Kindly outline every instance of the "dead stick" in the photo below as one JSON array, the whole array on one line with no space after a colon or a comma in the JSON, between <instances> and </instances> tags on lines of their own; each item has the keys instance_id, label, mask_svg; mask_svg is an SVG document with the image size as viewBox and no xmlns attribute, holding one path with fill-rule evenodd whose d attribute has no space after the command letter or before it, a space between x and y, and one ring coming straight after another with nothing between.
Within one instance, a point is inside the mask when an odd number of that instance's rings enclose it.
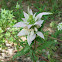
<instances>
[{"instance_id":1,"label":"dead stick","mask_svg":"<svg viewBox=\"0 0 62 62\"><path fill-rule=\"evenodd\" d=\"M50 39L51 38L62 42L62 40L52 37L49 35ZM48 36L48 35L44 35L47 36Z\"/></svg>"}]
</instances>

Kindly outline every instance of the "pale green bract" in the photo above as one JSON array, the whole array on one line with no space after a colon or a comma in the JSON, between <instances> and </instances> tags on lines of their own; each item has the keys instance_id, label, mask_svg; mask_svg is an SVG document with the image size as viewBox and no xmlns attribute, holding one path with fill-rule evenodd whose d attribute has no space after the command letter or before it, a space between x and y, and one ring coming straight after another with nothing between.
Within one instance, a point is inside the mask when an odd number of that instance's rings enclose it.
<instances>
[{"instance_id":1,"label":"pale green bract","mask_svg":"<svg viewBox=\"0 0 62 62\"><path fill-rule=\"evenodd\" d=\"M17 1L16 8L17 9L21 8L20 7L20 6Z\"/></svg>"},{"instance_id":2,"label":"pale green bract","mask_svg":"<svg viewBox=\"0 0 62 62\"><path fill-rule=\"evenodd\" d=\"M29 45L33 42L32 41L36 38L36 34L37 35L44 39L44 36L41 31L40 33L38 30L39 27L40 29L41 25L42 24L44 20L41 20L41 19L43 15L53 14L49 12L45 12L39 13L36 17L36 12L34 15L31 9L30 10L28 6L28 15L27 13L23 11L24 15L25 18L22 18L23 22L19 22L14 25L13 27L21 27L25 28L21 30L18 34L18 36L23 36L27 35L27 41Z\"/></svg>"}]
</instances>

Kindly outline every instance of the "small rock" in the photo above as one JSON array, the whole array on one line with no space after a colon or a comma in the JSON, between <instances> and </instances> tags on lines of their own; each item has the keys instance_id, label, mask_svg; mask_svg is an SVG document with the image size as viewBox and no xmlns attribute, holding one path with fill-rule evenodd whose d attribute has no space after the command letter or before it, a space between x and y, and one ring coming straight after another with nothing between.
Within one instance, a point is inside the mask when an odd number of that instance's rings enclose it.
<instances>
[{"instance_id":1,"label":"small rock","mask_svg":"<svg viewBox=\"0 0 62 62\"><path fill-rule=\"evenodd\" d=\"M8 53L12 56L13 54L13 49L8 49Z\"/></svg>"},{"instance_id":2,"label":"small rock","mask_svg":"<svg viewBox=\"0 0 62 62\"><path fill-rule=\"evenodd\" d=\"M2 57L5 58L6 54L4 53L2 53Z\"/></svg>"}]
</instances>

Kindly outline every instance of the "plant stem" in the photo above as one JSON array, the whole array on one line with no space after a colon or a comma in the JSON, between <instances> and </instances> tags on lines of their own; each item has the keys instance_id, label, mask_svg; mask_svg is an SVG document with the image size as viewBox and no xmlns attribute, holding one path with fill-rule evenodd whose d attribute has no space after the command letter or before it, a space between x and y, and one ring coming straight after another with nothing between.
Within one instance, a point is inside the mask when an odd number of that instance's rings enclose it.
<instances>
[{"instance_id":1,"label":"plant stem","mask_svg":"<svg viewBox=\"0 0 62 62\"><path fill-rule=\"evenodd\" d=\"M33 51L32 54L34 61L32 62L36 62L34 58Z\"/></svg>"},{"instance_id":2,"label":"plant stem","mask_svg":"<svg viewBox=\"0 0 62 62\"><path fill-rule=\"evenodd\" d=\"M32 54L33 58L33 62L36 62L34 55L33 51L34 52L35 52L36 46L36 40L34 40L34 43L32 48L33 50Z\"/></svg>"},{"instance_id":3,"label":"plant stem","mask_svg":"<svg viewBox=\"0 0 62 62\"><path fill-rule=\"evenodd\" d=\"M34 52L36 49L36 40L34 40ZM35 62L36 62L35 58L34 61Z\"/></svg>"},{"instance_id":4,"label":"plant stem","mask_svg":"<svg viewBox=\"0 0 62 62\"><path fill-rule=\"evenodd\" d=\"M34 51L36 48L36 40L34 40Z\"/></svg>"},{"instance_id":5,"label":"plant stem","mask_svg":"<svg viewBox=\"0 0 62 62\"><path fill-rule=\"evenodd\" d=\"M62 40L55 38L49 35L47 36L50 37L51 38L62 42ZM44 35L46 36L48 35Z\"/></svg>"}]
</instances>

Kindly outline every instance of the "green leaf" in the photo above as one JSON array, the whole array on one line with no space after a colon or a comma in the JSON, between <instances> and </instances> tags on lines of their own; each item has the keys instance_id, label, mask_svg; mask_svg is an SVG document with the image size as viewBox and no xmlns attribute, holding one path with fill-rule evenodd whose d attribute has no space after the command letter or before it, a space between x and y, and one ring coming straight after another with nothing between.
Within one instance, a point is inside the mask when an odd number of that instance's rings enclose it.
<instances>
[{"instance_id":1,"label":"green leaf","mask_svg":"<svg viewBox=\"0 0 62 62\"><path fill-rule=\"evenodd\" d=\"M10 32L6 32L5 36L8 37L10 37Z\"/></svg>"},{"instance_id":2,"label":"green leaf","mask_svg":"<svg viewBox=\"0 0 62 62\"><path fill-rule=\"evenodd\" d=\"M47 62L45 61L39 61L42 62Z\"/></svg>"},{"instance_id":3,"label":"green leaf","mask_svg":"<svg viewBox=\"0 0 62 62\"><path fill-rule=\"evenodd\" d=\"M24 55L30 51L30 47L28 46L25 47L25 48L18 52L13 56L13 60L14 59L20 56Z\"/></svg>"},{"instance_id":4,"label":"green leaf","mask_svg":"<svg viewBox=\"0 0 62 62\"><path fill-rule=\"evenodd\" d=\"M0 28L0 33L4 32L3 31L1 27Z\"/></svg>"}]
</instances>

